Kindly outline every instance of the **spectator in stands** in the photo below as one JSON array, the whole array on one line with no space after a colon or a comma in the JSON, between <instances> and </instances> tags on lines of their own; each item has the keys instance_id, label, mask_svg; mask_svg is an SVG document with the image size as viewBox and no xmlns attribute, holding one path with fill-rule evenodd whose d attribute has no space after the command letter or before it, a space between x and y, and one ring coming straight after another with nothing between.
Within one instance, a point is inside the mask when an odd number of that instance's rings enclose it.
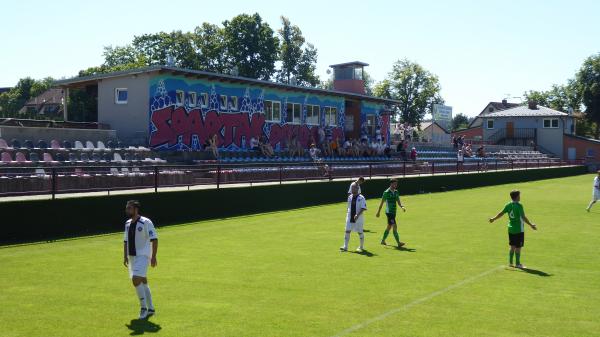
<instances>
[{"instance_id":1,"label":"spectator in stands","mask_svg":"<svg viewBox=\"0 0 600 337\"><path fill-rule=\"evenodd\" d=\"M309 152L311 158L316 166L321 170L322 170L323 175L326 176L329 174L329 167L327 164L323 164L323 162L322 158L320 158L321 151L316 147L314 143L312 143Z\"/></svg>"},{"instance_id":2,"label":"spectator in stands","mask_svg":"<svg viewBox=\"0 0 600 337\"><path fill-rule=\"evenodd\" d=\"M290 134L287 141L288 155L293 158L294 157L298 154L297 144L297 140L295 135Z\"/></svg>"},{"instance_id":3,"label":"spectator in stands","mask_svg":"<svg viewBox=\"0 0 600 337\"><path fill-rule=\"evenodd\" d=\"M407 150L407 142L405 141L401 141L398 145L397 153L398 151L400 155L400 156L403 161L406 161L407 159L407 153L406 148Z\"/></svg>"},{"instance_id":4,"label":"spectator in stands","mask_svg":"<svg viewBox=\"0 0 600 337\"><path fill-rule=\"evenodd\" d=\"M324 127L319 127L318 130L317 134L318 138L318 142L317 144L319 149L322 149L323 145L325 142L325 132L323 128Z\"/></svg>"},{"instance_id":5,"label":"spectator in stands","mask_svg":"<svg viewBox=\"0 0 600 337\"><path fill-rule=\"evenodd\" d=\"M259 142L258 142L257 138L253 136L250 140L250 150L255 151L259 150L258 149Z\"/></svg>"},{"instance_id":6,"label":"spectator in stands","mask_svg":"<svg viewBox=\"0 0 600 337\"><path fill-rule=\"evenodd\" d=\"M412 147L410 154L410 159L414 162L416 162L418 154L417 155L417 151L415 147Z\"/></svg>"},{"instance_id":7,"label":"spectator in stands","mask_svg":"<svg viewBox=\"0 0 600 337\"><path fill-rule=\"evenodd\" d=\"M462 169L464 160L464 156L462 150L463 149L459 150L458 149L457 156L457 163L458 169Z\"/></svg>"},{"instance_id":8,"label":"spectator in stands","mask_svg":"<svg viewBox=\"0 0 600 337\"><path fill-rule=\"evenodd\" d=\"M213 155L214 159L218 159L218 138L216 134L215 133L212 137L207 140L208 144L209 145L204 148L208 151Z\"/></svg>"},{"instance_id":9,"label":"spectator in stands","mask_svg":"<svg viewBox=\"0 0 600 337\"><path fill-rule=\"evenodd\" d=\"M454 136L452 136L452 144L454 149L457 150L458 148L458 137Z\"/></svg>"},{"instance_id":10,"label":"spectator in stands","mask_svg":"<svg viewBox=\"0 0 600 337\"><path fill-rule=\"evenodd\" d=\"M459 136L457 140L458 147L461 148L465 145L465 136L463 135L461 136Z\"/></svg>"},{"instance_id":11,"label":"spectator in stands","mask_svg":"<svg viewBox=\"0 0 600 337\"><path fill-rule=\"evenodd\" d=\"M343 148L341 148L338 137L337 137L331 141L330 146L332 153L335 156L342 156L343 150Z\"/></svg>"},{"instance_id":12,"label":"spectator in stands","mask_svg":"<svg viewBox=\"0 0 600 337\"><path fill-rule=\"evenodd\" d=\"M355 139L353 142L353 153L354 157L359 157L361 152L361 147L360 143L358 139Z\"/></svg>"},{"instance_id":13,"label":"spectator in stands","mask_svg":"<svg viewBox=\"0 0 600 337\"><path fill-rule=\"evenodd\" d=\"M353 153L352 147L352 143L350 139L348 137L343 144L343 149L345 157L346 156L352 156L352 151Z\"/></svg>"},{"instance_id":14,"label":"spectator in stands","mask_svg":"<svg viewBox=\"0 0 600 337\"><path fill-rule=\"evenodd\" d=\"M481 162L480 169L486 171L487 171L487 162L485 158L486 158L486 153L484 145L481 145L477 150L477 156L480 158Z\"/></svg>"},{"instance_id":15,"label":"spectator in stands","mask_svg":"<svg viewBox=\"0 0 600 337\"><path fill-rule=\"evenodd\" d=\"M266 137L261 137L259 141L259 147L263 155L269 158L274 157L274 151L272 147L267 141L265 138Z\"/></svg>"},{"instance_id":16,"label":"spectator in stands","mask_svg":"<svg viewBox=\"0 0 600 337\"><path fill-rule=\"evenodd\" d=\"M412 126L411 126L407 123L406 122L405 131L405 139L409 141L413 140L412 139L413 134L413 130Z\"/></svg>"}]
</instances>

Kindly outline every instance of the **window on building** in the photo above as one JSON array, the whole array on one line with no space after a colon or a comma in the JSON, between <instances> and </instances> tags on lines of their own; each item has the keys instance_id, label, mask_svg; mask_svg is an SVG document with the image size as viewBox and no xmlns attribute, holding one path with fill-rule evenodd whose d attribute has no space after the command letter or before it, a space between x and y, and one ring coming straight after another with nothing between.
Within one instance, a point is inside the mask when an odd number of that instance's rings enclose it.
<instances>
[{"instance_id":1,"label":"window on building","mask_svg":"<svg viewBox=\"0 0 600 337\"><path fill-rule=\"evenodd\" d=\"M288 123L299 124L301 123L301 119L302 113L301 108L301 104L297 103L288 103L287 106L287 121Z\"/></svg>"},{"instance_id":2,"label":"window on building","mask_svg":"<svg viewBox=\"0 0 600 337\"><path fill-rule=\"evenodd\" d=\"M324 107L323 112L324 110L325 118L325 125L332 126L338 125L337 124L337 108L335 107Z\"/></svg>"},{"instance_id":3,"label":"window on building","mask_svg":"<svg viewBox=\"0 0 600 337\"><path fill-rule=\"evenodd\" d=\"M307 105L306 107L307 111L306 124L313 125L319 125L320 113L320 106L316 105Z\"/></svg>"},{"instance_id":4,"label":"window on building","mask_svg":"<svg viewBox=\"0 0 600 337\"><path fill-rule=\"evenodd\" d=\"M189 100L189 106L191 107L195 107L197 104L197 93L195 92L188 92Z\"/></svg>"},{"instance_id":5,"label":"window on building","mask_svg":"<svg viewBox=\"0 0 600 337\"><path fill-rule=\"evenodd\" d=\"M201 103L201 107L205 108L208 107L208 93L201 93L200 96Z\"/></svg>"},{"instance_id":6,"label":"window on building","mask_svg":"<svg viewBox=\"0 0 600 337\"><path fill-rule=\"evenodd\" d=\"M184 92L180 90L177 90L176 93L176 105L179 106L183 105L184 101Z\"/></svg>"},{"instance_id":7,"label":"window on building","mask_svg":"<svg viewBox=\"0 0 600 337\"><path fill-rule=\"evenodd\" d=\"M281 103L278 101L270 101L266 100L268 101L264 101L265 119L266 121L271 122L275 122L279 123L281 120Z\"/></svg>"},{"instance_id":8,"label":"window on building","mask_svg":"<svg viewBox=\"0 0 600 337\"><path fill-rule=\"evenodd\" d=\"M118 104L127 104L128 100L128 89L126 88L116 88L115 91L115 103Z\"/></svg>"},{"instance_id":9,"label":"window on building","mask_svg":"<svg viewBox=\"0 0 600 337\"><path fill-rule=\"evenodd\" d=\"M367 115L367 120L366 118L367 123L367 127L369 135L374 136L375 136L376 130L376 115Z\"/></svg>"},{"instance_id":10,"label":"window on building","mask_svg":"<svg viewBox=\"0 0 600 337\"><path fill-rule=\"evenodd\" d=\"M231 110L238 110L238 97L236 96L231 96Z\"/></svg>"},{"instance_id":11,"label":"window on building","mask_svg":"<svg viewBox=\"0 0 600 337\"><path fill-rule=\"evenodd\" d=\"M487 120L487 129L494 129L494 120Z\"/></svg>"},{"instance_id":12,"label":"window on building","mask_svg":"<svg viewBox=\"0 0 600 337\"><path fill-rule=\"evenodd\" d=\"M543 127L546 128L558 128L559 126L559 124L558 119L544 119L543 122Z\"/></svg>"},{"instance_id":13,"label":"window on building","mask_svg":"<svg viewBox=\"0 0 600 337\"><path fill-rule=\"evenodd\" d=\"M220 109L223 110L227 110L228 108L228 104L227 96L225 95L220 95Z\"/></svg>"}]
</instances>

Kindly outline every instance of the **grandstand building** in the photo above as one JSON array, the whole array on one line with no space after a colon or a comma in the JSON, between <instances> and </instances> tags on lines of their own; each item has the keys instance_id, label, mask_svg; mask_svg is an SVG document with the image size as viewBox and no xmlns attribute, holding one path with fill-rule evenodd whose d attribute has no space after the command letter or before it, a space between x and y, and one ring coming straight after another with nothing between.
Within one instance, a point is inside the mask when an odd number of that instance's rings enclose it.
<instances>
[{"instance_id":1,"label":"grandstand building","mask_svg":"<svg viewBox=\"0 0 600 337\"><path fill-rule=\"evenodd\" d=\"M523 146L533 146L542 151L560 158L567 159L567 142L565 137L575 134L575 123L573 115L538 105L534 102L522 104L507 103L505 99L501 102L490 102L486 107L473 121L467 129L453 133L453 137L464 135L466 139L487 144L498 145Z\"/></svg>"},{"instance_id":2,"label":"grandstand building","mask_svg":"<svg viewBox=\"0 0 600 337\"><path fill-rule=\"evenodd\" d=\"M368 64L359 62L331 65L334 72L334 90L328 90L277 83L229 75L163 66L156 66L138 69L56 81L56 86L62 88L67 98L71 89L83 89L97 98L98 123L116 131L117 138L125 143L149 146L152 150L199 150L208 138L218 135L220 148L241 149L249 147L250 139L264 137L275 149L283 148L291 135L295 135L303 146L309 147L313 139L318 139L318 131L320 127L333 138L384 138L386 142L390 141L390 112L397 101L367 96L364 91L363 68ZM65 121L69 112L65 109Z\"/></svg>"}]
</instances>

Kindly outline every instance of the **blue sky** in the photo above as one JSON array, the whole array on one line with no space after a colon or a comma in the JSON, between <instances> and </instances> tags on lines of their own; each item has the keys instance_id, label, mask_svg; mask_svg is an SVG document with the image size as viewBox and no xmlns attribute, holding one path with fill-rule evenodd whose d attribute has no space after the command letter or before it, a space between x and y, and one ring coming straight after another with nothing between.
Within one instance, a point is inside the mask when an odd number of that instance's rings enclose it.
<instances>
[{"instance_id":1,"label":"blue sky","mask_svg":"<svg viewBox=\"0 0 600 337\"><path fill-rule=\"evenodd\" d=\"M390 70L394 61L405 58L415 61L439 76L443 95L448 105L454 106L454 113L477 114L490 101L519 96L528 89L545 90L555 83L561 84L574 75L585 58L600 51L600 1L543 1L539 0L503 1L312 1L185 1L109 1L66 1L6 1L1 5L0 20L3 47L0 53L0 86L12 86L22 77L72 77L81 69L100 64L103 46L127 44L135 35L157 31L190 30L203 22L219 23L241 13L259 13L276 31L280 26L279 16L284 15L301 28L306 39L319 49L318 72L325 79L328 65L353 60L359 60L371 64L366 70L377 80L382 80ZM518 97L509 100L519 102Z\"/></svg>"}]
</instances>

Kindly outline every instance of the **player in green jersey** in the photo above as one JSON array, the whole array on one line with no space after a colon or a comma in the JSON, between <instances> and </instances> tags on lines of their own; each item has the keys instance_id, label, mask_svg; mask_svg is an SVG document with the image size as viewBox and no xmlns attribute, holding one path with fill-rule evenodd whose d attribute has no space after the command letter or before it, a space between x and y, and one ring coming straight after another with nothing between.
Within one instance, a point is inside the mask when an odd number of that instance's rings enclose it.
<instances>
[{"instance_id":1,"label":"player in green jersey","mask_svg":"<svg viewBox=\"0 0 600 337\"><path fill-rule=\"evenodd\" d=\"M397 231L396 214L396 203L405 212L406 210L400 201L399 193L397 189L398 180L393 178L390 182L390 187L384 191L376 216L379 217L384 202L386 203L386 207L385 212L387 219L387 226L382 239L381 244L386 245L385 241L391 229L393 229L393 234L399 248L405 245L405 243L401 242Z\"/></svg>"},{"instance_id":2,"label":"player in green jersey","mask_svg":"<svg viewBox=\"0 0 600 337\"><path fill-rule=\"evenodd\" d=\"M525 215L523 207L520 201L520 191L514 190L509 193L512 201L507 204L502 211L501 211L494 217L489 219L490 223L492 223L496 220L502 217L505 213L509 215L508 233L510 249L509 256L509 262L510 266L524 269L526 267L522 265L520 260L521 250L524 245L524 223L527 223L533 230L537 230L537 226L529 221L529 220ZM513 256L516 256L516 265L513 265Z\"/></svg>"}]
</instances>

